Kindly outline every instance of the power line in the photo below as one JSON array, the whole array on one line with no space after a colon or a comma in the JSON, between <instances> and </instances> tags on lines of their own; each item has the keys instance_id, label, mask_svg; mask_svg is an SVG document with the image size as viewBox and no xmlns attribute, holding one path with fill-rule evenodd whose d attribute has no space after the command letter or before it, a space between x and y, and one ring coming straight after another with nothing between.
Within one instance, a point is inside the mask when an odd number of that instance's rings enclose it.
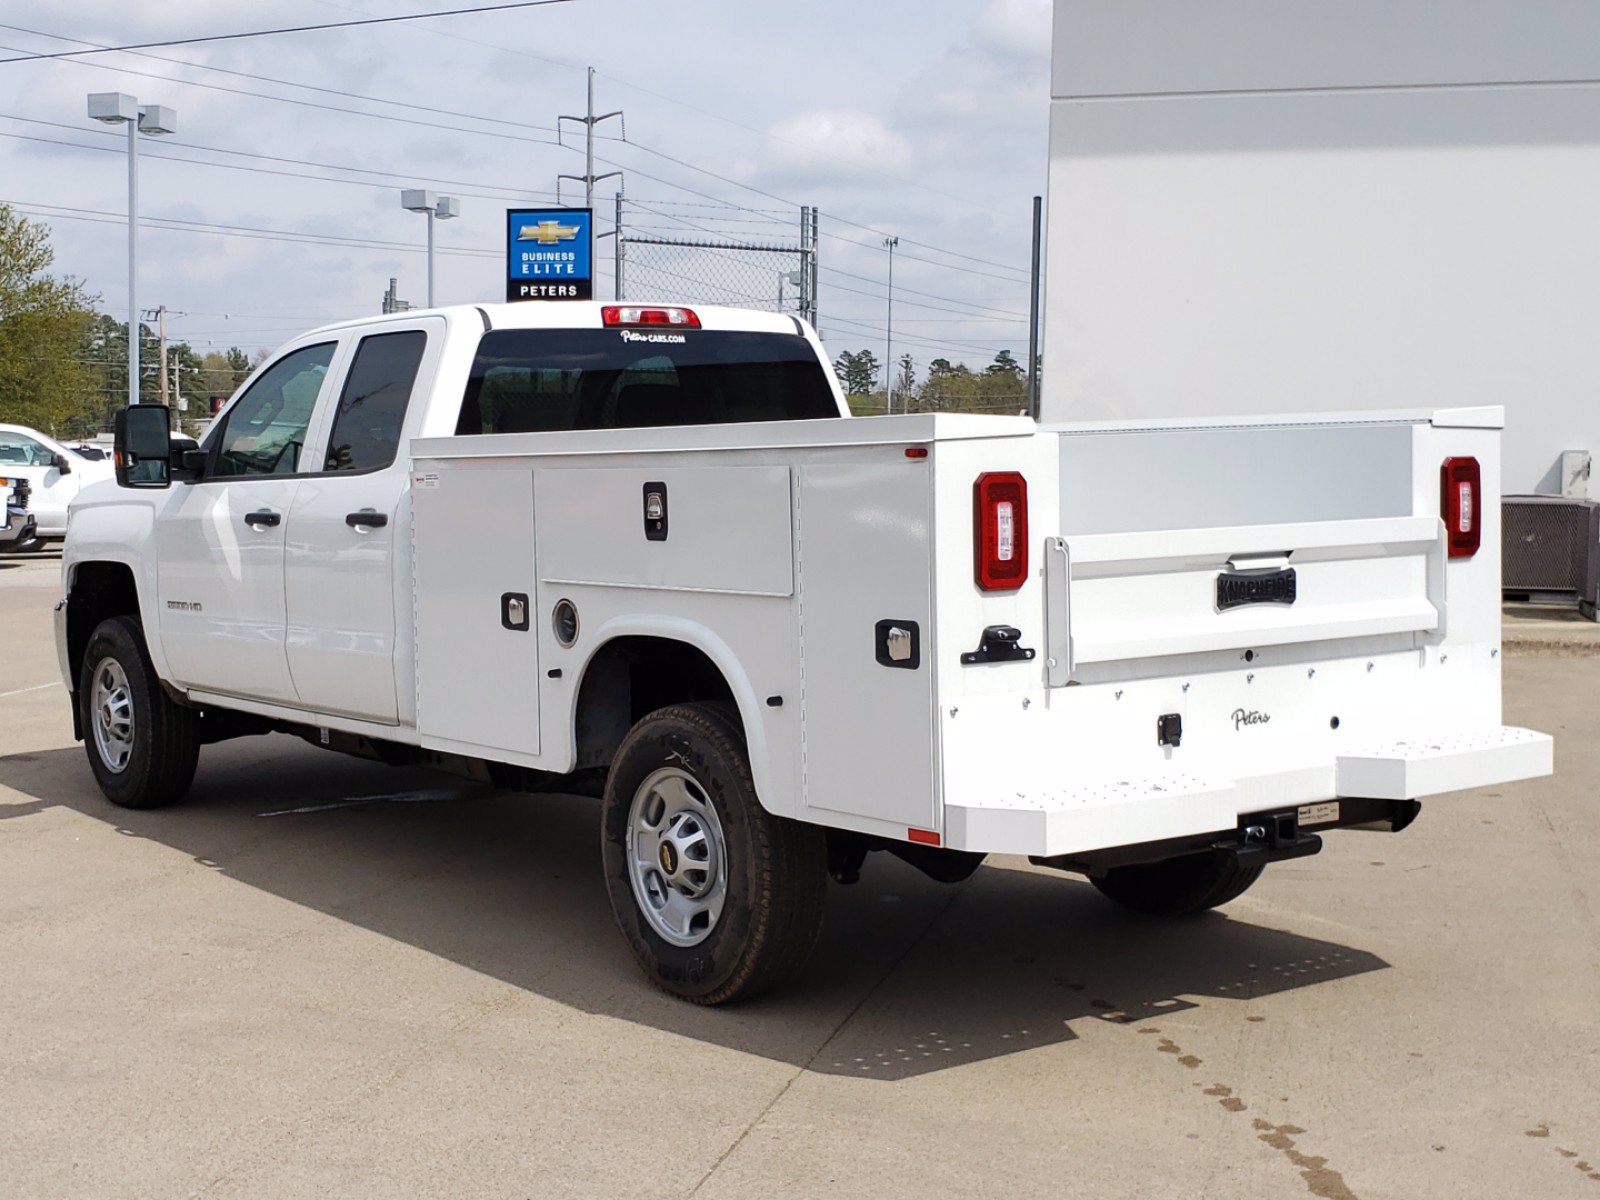
<instances>
[{"instance_id":1,"label":"power line","mask_svg":"<svg viewBox=\"0 0 1600 1200\"><path fill-rule=\"evenodd\" d=\"M157 229L243 238L249 240L268 240L411 253L426 253L425 248L407 243L316 234L299 231L237 225L224 226L180 219L142 216L140 224ZM93 223L126 224L126 213L68 207L38 202L0 200L5 205L25 214L57 219L81 220ZM502 251L440 246L439 252L458 256L502 259Z\"/></svg>"},{"instance_id":2,"label":"power line","mask_svg":"<svg viewBox=\"0 0 1600 1200\"><path fill-rule=\"evenodd\" d=\"M259 37L406 22L450 16L523 9L576 2L573 0L515 0L511 3L368 18L351 21L333 22L230 33L116 46L96 46L89 49L31 54L16 58L0 59L0 65L16 62L72 58L110 52L129 51L254 38Z\"/></svg>"},{"instance_id":3,"label":"power line","mask_svg":"<svg viewBox=\"0 0 1600 1200\"><path fill-rule=\"evenodd\" d=\"M979 312L1018 321L1027 321L1026 314L1012 310L1006 310L957 299L943 295L902 287L895 288L896 294L901 293L939 300L973 309ZM824 265L821 270L837 275L867 283L876 286L880 286L880 280Z\"/></svg>"},{"instance_id":4,"label":"power line","mask_svg":"<svg viewBox=\"0 0 1600 1200\"><path fill-rule=\"evenodd\" d=\"M923 301L899 300L901 304L910 307L960 315L968 315L957 309L939 305L930 304ZM870 292L836 283L831 283L829 288L849 293L881 299L888 293L885 292ZM822 267L825 272L831 268ZM1025 322L1026 318L1020 318Z\"/></svg>"},{"instance_id":5,"label":"power line","mask_svg":"<svg viewBox=\"0 0 1600 1200\"><path fill-rule=\"evenodd\" d=\"M829 154L817 148L735 120L715 111L702 108L669 94L620 77L597 68L595 74L612 82L774 142L850 166L858 171L864 170L888 180L981 208L985 206L973 199L952 194L911 179L907 179L838 155ZM589 69L582 63L538 54L518 48L510 47L435 28L418 31L429 34L578 71ZM333 3L328 0L314 0L322 6L354 12L367 11L353 6Z\"/></svg>"},{"instance_id":6,"label":"power line","mask_svg":"<svg viewBox=\"0 0 1600 1200\"><path fill-rule=\"evenodd\" d=\"M431 113L544 132L555 133L555 128L441 108L435 105L422 105L390 97L378 96L290 80L159 55L127 51L136 56L158 62L331 95ZM99 43L0 22L0 28L107 50ZM229 90L191 80L173 79L169 76L101 64L81 64L109 70L115 70L197 87ZM241 94L368 116L377 115L333 106L319 106L295 99L254 92L238 92ZM19 52L20 48L0 47Z\"/></svg>"},{"instance_id":7,"label":"power line","mask_svg":"<svg viewBox=\"0 0 1600 1200\"><path fill-rule=\"evenodd\" d=\"M560 144L546 139L530 138L494 130L474 129L382 113L375 113L333 105L189 80L173 80L170 76L96 64L84 64L173 82L183 86L191 86L348 114L402 123L543 145ZM143 55L157 61L202 70L211 70L289 87L335 94L376 104L387 104L456 116L464 119L545 132L555 132L549 127L541 126L453 110L434 109L387 97L379 97L279 79L273 77L230 70L157 55ZM618 138L604 137L600 139L631 147L708 177L798 208L798 202L699 166L639 142ZM1024 269L982 258L903 236L904 243L946 256L1014 272L1025 278L1029 273ZM759 210L736 204L675 182L632 168L634 174L744 212L765 213L772 210ZM877 236L883 236L882 230L830 213L831 219ZM48 34L9 25L1 26L62 40L82 42L86 39L71 38L64 35ZM95 51L133 49L133 47L104 47L94 43L88 43ZM836 234L821 233L827 237L854 245L861 244ZM906 253L905 258L934 265L946 265ZM596 156L596 160L610 166L622 166L622 164ZM990 276L1008 282L1024 282L998 276ZM19 60L0 58L0 63ZM61 54L36 57L65 57ZM973 274L987 273L968 271Z\"/></svg>"},{"instance_id":8,"label":"power line","mask_svg":"<svg viewBox=\"0 0 1600 1200\"><path fill-rule=\"evenodd\" d=\"M251 154L250 150L228 150L218 146L201 146L195 142L173 142L171 146L243 158L258 158L263 162L291 163L327 171L348 171L353 174L377 174L410 181L437 182L458 188L459 194L499 203L515 203L529 197L549 200L550 193L535 189L503 189L513 195L496 195L459 189L463 181L411 173L405 174L360 166L342 166L337 163L319 163L300 158L287 158L269 154ZM273 170L264 166L247 166L243 163L221 163L205 158L189 158L171 152L170 146L142 151L140 157L161 158L166 162L187 163L191 166L213 166L225 171L249 171L254 174L274 174L286 179L308 179L313 182L390 189L394 184L363 179L335 179L323 174L307 174L302 171ZM44 146L65 146L75 150L91 150L108 154L124 154L121 146L99 146L53 138L40 138L24 133L4 133L0 130L0 138L13 138L17 141L38 142ZM79 130L71 125L0 114L9 120L54 126L77 133L96 134L95 130ZM466 187L498 187L498 184L474 184L467 182ZM117 134L105 134L114 139Z\"/></svg>"},{"instance_id":9,"label":"power line","mask_svg":"<svg viewBox=\"0 0 1600 1200\"><path fill-rule=\"evenodd\" d=\"M476 129L393 114L372 112L309 100L194 80L174 78L170 75L101 63L80 63L91 68L158 80L164 83L196 88L384 121L452 132L460 132L491 136L537 145L560 145L553 139L530 138L497 131ZM288 81L267 80L291 87L304 86ZM190 66L197 65L162 59L178 65ZM366 98L375 103L390 103L382 99ZM471 117L476 120L494 120L493 118ZM548 127L526 126L538 130ZM0 46L0 49L16 49L9 46ZM16 60L0 59L0 63Z\"/></svg>"},{"instance_id":10,"label":"power line","mask_svg":"<svg viewBox=\"0 0 1600 1200\"><path fill-rule=\"evenodd\" d=\"M925 338L915 335L897 334L897 340L913 343L920 349L935 349L961 351L972 351L992 355L998 353L995 345L982 345ZM831 326L845 325L854 327L862 333L882 337L884 330L882 324L874 325L853 319L829 316L824 319Z\"/></svg>"},{"instance_id":11,"label":"power line","mask_svg":"<svg viewBox=\"0 0 1600 1200\"><path fill-rule=\"evenodd\" d=\"M123 69L130 74L153 78L161 78L167 82L178 83L183 86L192 86L246 96L302 106L328 110L358 117L369 117L375 120L386 120L420 126L424 128L438 128L456 133L473 133L494 138L506 138L515 141L530 142L539 146L548 146L559 142L550 142L549 139L525 138L517 134L501 133L491 130L473 130L461 127L407 117L397 117L397 115L381 114L329 104L320 104L291 96L274 96L274 94L231 88L213 83L203 83L196 80L175 80L167 75L158 75L153 72L139 72L139 70ZM372 104L389 104L410 109L419 109L471 120L499 125L508 125L514 128L526 128L554 133L550 126L528 125L521 122L511 122L501 117L489 117L459 110L441 109L429 109L429 107L384 96L371 96L353 91L346 91L308 83L299 83L292 80L284 80L266 75L259 75L211 66L202 62L191 62L180 59L167 58L161 54L142 54L142 58L148 58L174 66L184 66L199 70L215 70L222 74L235 75L281 86L329 94L336 94L352 99L361 99ZM618 138L603 138L603 141L612 141L637 149L666 161L711 178L768 198L777 202L798 207L798 202L745 182L740 181L707 169L684 160L636 141ZM997 262L955 250L950 250L930 242L919 242L914 238L902 237L902 242L941 254L950 258L955 258L988 266L997 267L1001 270L1008 270L1025 279L1028 271L1004 262ZM86 42L85 38L77 38L59 34L46 34L40 30L32 30L19 26L7 26L0 24L4 29L14 29L43 37L50 37L63 42L82 42L91 47L94 51L82 51L82 53L104 53L104 51L121 50L132 51L145 46L103 46L98 43ZM756 210L743 205L735 205L719 197L713 197L705 192L699 192L676 182L643 173L635 168L634 173L641 178L652 179L668 187L674 187L694 195L749 213L768 210ZM829 213L830 218L854 229L860 229L877 237L883 237L883 230L840 216L834 213ZM80 53L80 51L63 51L58 54L39 54L33 58L65 58L73 53ZM654 95L682 105L682 101L676 101L665 94L655 92L641 86L638 90ZM836 234L822 234L822 237L828 237L855 245L862 244ZM930 266L945 266L926 259L918 258L913 254L906 254L906 258L913 261L930 262ZM602 162L609 166L621 166L621 164L597 157L597 162ZM169 43L149 43L150 46L175 45L184 45L183 41ZM377 18L373 21L397 21L404 18ZM683 103L683 107L699 112L698 108ZM565 2L567 0L541 0L546 3ZM0 62L22 61L20 59L0 59ZM1022 282L1021 278L1014 280L1006 278L1005 282ZM467 42L475 42L474 38L461 38ZM100 67L105 65L92 63L84 65ZM118 70L118 67L103 67L108 70ZM363 22L349 22L349 24L363 24ZM984 274L984 272L971 272L971 274ZM616 82L627 83L619 78ZM429 16L429 14L418 14L418 16ZM560 64L560 66L570 66L570 64ZM563 149L573 149L573 147L563 147ZM779 138L775 141L787 141ZM630 83L626 86L637 86ZM540 56L531 56L532 59ZM550 62L558 59L549 59ZM733 122L736 126L739 122Z\"/></svg>"},{"instance_id":12,"label":"power line","mask_svg":"<svg viewBox=\"0 0 1600 1200\"><path fill-rule=\"evenodd\" d=\"M619 139L603 139L618 142L728 184L782 203L798 205L796 201L758 187L698 166L647 146L635 140L623 142ZM1031 273L1025 269L977 257L908 238L902 238L906 243L937 252L948 256L1016 272L1025 277ZM831 219L878 236L886 236L882 230L829 213Z\"/></svg>"}]
</instances>

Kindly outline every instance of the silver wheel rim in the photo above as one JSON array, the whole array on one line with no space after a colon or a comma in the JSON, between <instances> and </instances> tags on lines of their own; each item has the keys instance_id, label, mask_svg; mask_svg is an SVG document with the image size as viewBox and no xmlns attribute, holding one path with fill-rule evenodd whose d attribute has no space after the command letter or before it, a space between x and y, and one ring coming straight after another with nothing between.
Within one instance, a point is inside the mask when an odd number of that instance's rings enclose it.
<instances>
[{"instance_id":1,"label":"silver wheel rim","mask_svg":"<svg viewBox=\"0 0 1600 1200\"><path fill-rule=\"evenodd\" d=\"M97 749L102 762L112 773L120 774L126 769L134 748L134 712L130 686L125 672L118 659L107 657L101 660L95 669L91 694L90 720Z\"/></svg>"},{"instance_id":2,"label":"silver wheel rim","mask_svg":"<svg viewBox=\"0 0 1600 1200\"><path fill-rule=\"evenodd\" d=\"M727 894L727 852L720 821L707 793L691 775L676 766L655 770L637 789L629 812L627 832L630 882L637 905L656 934L673 945L687 947L703 942L717 925Z\"/></svg>"}]
</instances>

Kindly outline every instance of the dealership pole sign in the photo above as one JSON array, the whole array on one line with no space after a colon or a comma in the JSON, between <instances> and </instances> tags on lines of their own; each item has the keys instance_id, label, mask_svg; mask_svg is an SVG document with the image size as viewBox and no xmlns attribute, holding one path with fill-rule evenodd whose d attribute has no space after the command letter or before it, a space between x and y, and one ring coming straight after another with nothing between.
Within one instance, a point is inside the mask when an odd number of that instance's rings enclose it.
<instances>
[{"instance_id":1,"label":"dealership pole sign","mask_svg":"<svg viewBox=\"0 0 1600 1200\"><path fill-rule=\"evenodd\" d=\"M558 299L592 300L593 230L591 209L569 209L509 210L508 215L507 301Z\"/></svg>"}]
</instances>

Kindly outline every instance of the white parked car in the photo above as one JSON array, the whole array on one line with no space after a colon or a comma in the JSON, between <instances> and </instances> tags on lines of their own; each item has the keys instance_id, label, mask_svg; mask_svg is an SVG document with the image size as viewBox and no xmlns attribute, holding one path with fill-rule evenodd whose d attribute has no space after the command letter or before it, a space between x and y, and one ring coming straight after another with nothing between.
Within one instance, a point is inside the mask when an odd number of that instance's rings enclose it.
<instances>
[{"instance_id":1,"label":"white parked car","mask_svg":"<svg viewBox=\"0 0 1600 1200\"><path fill-rule=\"evenodd\" d=\"M113 464L109 458L92 458L66 446L40 431L19 425L0 424L0 473L10 478L26 479L31 487L29 510L34 518L38 538L59 540L65 536L68 505L86 486L115 478Z\"/></svg>"}]
</instances>

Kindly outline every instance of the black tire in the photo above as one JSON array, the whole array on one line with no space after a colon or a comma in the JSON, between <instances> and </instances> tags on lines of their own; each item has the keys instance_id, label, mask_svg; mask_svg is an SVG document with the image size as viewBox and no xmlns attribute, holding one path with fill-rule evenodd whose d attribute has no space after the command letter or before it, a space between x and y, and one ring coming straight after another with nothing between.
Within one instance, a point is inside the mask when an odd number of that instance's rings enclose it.
<instances>
[{"instance_id":1,"label":"black tire","mask_svg":"<svg viewBox=\"0 0 1600 1200\"><path fill-rule=\"evenodd\" d=\"M1124 907L1147 914L1169 917L1189 915L1217 907L1237 898L1261 876L1263 866L1240 866L1234 856L1218 853L1202 853L1158 862L1113 868L1091 881L1102 894Z\"/></svg>"},{"instance_id":2,"label":"black tire","mask_svg":"<svg viewBox=\"0 0 1600 1200\"><path fill-rule=\"evenodd\" d=\"M602 846L606 885L618 925L645 973L662 989L697 1004L715 1005L744 1000L782 985L800 973L815 947L822 925L827 874L825 838L820 828L770 815L757 799L742 729L730 707L720 705L686 704L660 709L639 721L624 739L613 760L603 799ZM674 768L685 772L714 809L723 837L726 890L719 917L696 945L677 945L660 935L647 918L634 891L628 829L636 795L656 772Z\"/></svg>"},{"instance_id":3,"label":"black tire","mask_svg":"<svg viewBox=\"0 0 1600 1200\"><path fill-rule=\"evenodd\" d=\"M114 805L144 810L177 802L187 792L196 771L200 742L198 713L173 701L162 688L148 654L139 621L128 615L105 619L91 635L80 667L77 698L89 763L102 792ZM109 659L116 663L125 677L132 715L131 751L120 769L107 760L96 736L95 723L103 718L94 705L95 676Z\"/></svg>"}]
</instances>

